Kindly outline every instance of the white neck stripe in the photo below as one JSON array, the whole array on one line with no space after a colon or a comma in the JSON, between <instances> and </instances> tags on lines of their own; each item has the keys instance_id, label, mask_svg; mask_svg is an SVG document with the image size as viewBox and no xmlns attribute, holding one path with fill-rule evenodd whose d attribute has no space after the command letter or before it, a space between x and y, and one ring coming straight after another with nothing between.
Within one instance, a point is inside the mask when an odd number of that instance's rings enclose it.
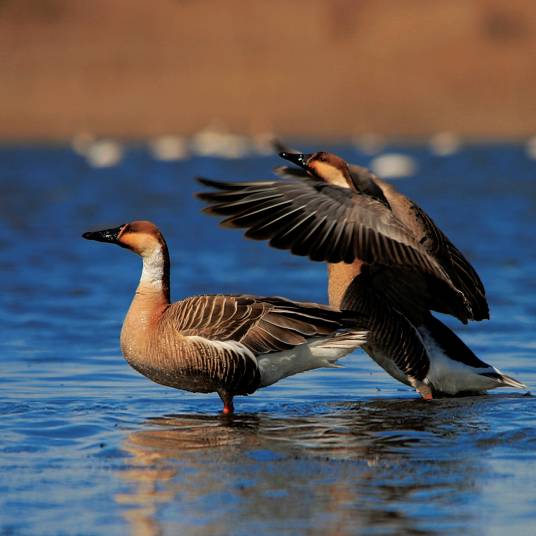
<instances>
[{"instance_id":1,"label":"white neck stripe","mask_svg":"<svg viewBox=\"0 0 536 536\"><path fill-rule=\"evenodd\" d=\"M165 262L162 248L157 248L151 255L143 258L143 268L141 276L140 283L149 284L155 287L161 288L164 276L164 268Z\"/></svg>"}]
</instances>

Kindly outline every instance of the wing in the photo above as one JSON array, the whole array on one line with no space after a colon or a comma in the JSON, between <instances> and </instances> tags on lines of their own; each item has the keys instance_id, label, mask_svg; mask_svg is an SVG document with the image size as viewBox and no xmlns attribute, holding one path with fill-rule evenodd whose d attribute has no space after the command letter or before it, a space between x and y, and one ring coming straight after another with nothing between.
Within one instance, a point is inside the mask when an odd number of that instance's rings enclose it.
<instances>
[{"instance_id":1,"label":"wing","mask_svg":"<svg viewBox=\"0 0 536 536\"><path fill-rule=\"evenodd\" d=\"M409 268L403 267L389 267L378 265L363 265L360 273L367 276L367 284L372 288L406 317L416 326L420 325L428 315L430 310L436 311L445 314L453 315L463 321L468 320L453 301L451 288L442 281Z\"/></svg>"},{"instance_id":2,"label":"wing","mask_svg":"<svg viewBox=\"0 0 536 536\"><path fill-rule=\"evenodd\" d=\"M475 270L463 255L437 226L433 220L414 202L399 192L389 183L369 174L369 176L382 191L395 217L409 229L415 239L441 267L452 283L465 297L472 313L467 317L476 320L481 320L489 317L489 310L485 294L484 286ZM441 289L436 287L435 282L431 281L430 292L441 294ZM358 172L354 169L352 173L352 178Z\"/></svg>"},{"instance_id":3,"label":"wing","mask_svg":"<svg viewBox=\"0 0 536 536\"><path fill-rule=\"evenodd\" d=\"M417 224L420 228L420 241L423 245L439 262L454 284L466 297L471 305L474 320L480 320L489 318L489 308L485 294L484 286L476 271L465 257L436 225L434 221L418 206L414 202L410 202Z\"/></svg>"},{"instance_id":4,"label":"wing","mask_svg":"<svg viewBox=\"0 0 536 536\"><path fill-rule=\"evenodd\" d=\"M442 267L414 237L411 231L395 217L388 207L374 198L326 183L311 177L298 179L290 178L281 180L240 183L223 183L201 179L200 183L220 190L197 195L209 205L204 211L210 214L228 216L221 223L225 226L247 228L246 236L257 240L268 240L273 247L290 250L294 254L307 256L313 260L334 263L343 262L350 263L357 259L370 263L413 268L438 280L450 290L450 298L460 320L471 316L470 307L462 294L454 285Z\"/></svg>"},{"instance_id":5,"label":"wing","mask_svg":"<svg viewBox=\"0 0 536 536\"><path fill-rule=\"evenodd\" d=\"M463 293L472 310L471 318L475 320L489 319L489 308L485 294L484 286L476 271L462 254L436 225L434 221L415 203L396 191L366 168L353 164L348 164L350 173L356 189L360 192L373 197L394 211L398 219L408 227L430 255L436 259L457 289ZM282 177L298 177L303 178L308 176L307 172L301 168L282 166L275 169L276 174ZM438 285L430 279L430 289L437 297L444 294L441 281ZM299 152L288 148L278 140L274 140L274 149L278 152ZM444 312L439 304L429 307L440 312ZM389 191L396 192L395 199L390 199ZM397 203L396 198L403 198L403 203Z\"/></svg>"},{"instance_id":6,"label":"wing","mask_svg":"<svg viewBox=\"0 0 536 536\"><path fill-rule=\"evenodd\" d=\"M346 189L326 184L313 178L301 180L262 181L257 183L221 183L201 179L203 184L214 187L219 187L221 191L197 194L210 205L204 211L210 214L229 216L221 222L225 226L247 228L246 237L262 240L269 239L272 246L282 249L289 249L295 254L309 256L312 260L332 262L352 262L357 258L369 262L374 261L389 265L399 264L419 267L425 271L441 272L440 268L413 238L408 230L382 205L366 196L355 194Z\"/></svg>"},{"instance_id":7,"label":"wing","mask_svg":"<svg viewBox=\"0 0 536 536\"><path fill-rule=\"evenodd\" d=\"M174 325L183 335L201 337L215 341L234 341L242 344L255 354L259 354L283 351L303 343L311 337L327 335L345 327L355 326L357 322L357 315L349 316L331 307L293 301L275 297L261 298L250 296L207 295L188 298L172 305L167 318L171 317Z\"/></svg>"},{"instance_id":8,"label":"wing","mask_svg":"<svg viewBox=\"0 0 536 536\"><path fill-rule=\"evenodd\" d=\"M368 169L357 165L349 164L350 177L357 192L364 194L380 202L390 210L390 206L381 189L374 180L377 177ZM311 178L311 176L305 169L289 166L278 166L273 170L276 175L282 178Z\"/></svg>"},{"instance_id":9,"label":"wing","mask_svg":"<svg viewBox=\"0 0 536 536\"><path fill-rule=\"evenodd\" d=\"M367 344L363 347L372 357L381 356L393 362L400 371L405 374L422 381L427 375L429 368L429 359L421 337L416 328L416 324L394 305L390 297L385 295L382 290L376 286L376 275L365 271L354 279L348 288L342 300L341 307L359 313L367 313L369 323L365 326L368 331ZM419 309L419 321L430 315L426 309Z\"/></svg>"}]
</instances>

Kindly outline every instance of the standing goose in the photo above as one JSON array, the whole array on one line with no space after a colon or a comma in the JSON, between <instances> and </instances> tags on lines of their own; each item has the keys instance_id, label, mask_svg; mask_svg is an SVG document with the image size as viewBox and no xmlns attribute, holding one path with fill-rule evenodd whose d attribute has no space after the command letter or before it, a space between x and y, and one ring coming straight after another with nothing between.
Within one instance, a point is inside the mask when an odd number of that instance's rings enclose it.
<instances>
[{"instance_id":1,"label":"standing goose","mask_svg":"<svg viewBox=\"0 0 536 536\"><path fill-rule=\"evenodd\" d=\"M324 152L309 154L284 152L280 155L301 167L278 167L282 180L239 183L224 183L200 178L201 183L219 190L198 195L209 204L206 213L227 216L222 225L247 228L246 236L255 239L269 239L272 246L328 263L330 305L368 314L370 332L364 349L393 377L416 388L424 398L432 398L434 394L454 394L482 391L503 386L522 388L526 387L482 361L446 326L430 314L430 309L453 315L463 322L488 318L489 314L484 288L475 270L421 208L364 168L349 165L338 156Z\"/></svg>"},{"instance_id":2,"label":"standing goose","mask_svg":"<svg viewBox=\"0 0 536 536\"><path fill-rule=\"evenodd\" d=\"M233 396L251 394L259 388L268 386L287 376L321 367L334 367L337 360L360 346L365 341L365 332L355 328L358 317L327 306L297 302L277 297L210 295L192 297L170 304L170 265L168 249L161 233L153 223L145 221L135 221L116 228L84 233L83 238L120 245L142 256L143 268L140 281L121 330L121 350L128 363L139 372L159 384L195 392L217 392L224 403L223 413L233 413Z\"/></svg>"}]
</instances>

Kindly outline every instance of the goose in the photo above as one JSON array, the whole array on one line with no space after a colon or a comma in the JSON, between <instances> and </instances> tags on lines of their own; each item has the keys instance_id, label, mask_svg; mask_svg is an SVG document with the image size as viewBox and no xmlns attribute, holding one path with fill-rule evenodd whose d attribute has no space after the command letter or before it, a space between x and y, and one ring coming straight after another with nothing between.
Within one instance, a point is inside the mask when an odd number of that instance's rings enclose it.
<instances>
[{"instance_id":1,"label":"goose","mask_svg":"<svg viewBox=\"0 0 536 536\"><path fill-rule=\"evenodd\" d=\"M426 399L446 395L477 393L498 387L526 388L526 386L479 359L448 327L431 314L430 310L452 315L464 322L489 318L489 310L484 287L477 273L462 254L419 206L365 168L347 163L337 155L322 151L309 154L285 151L279 155L298 166L276 168L280 180L245 182L224 182L198 178L202 184L216 190L197 194L207 205L205 213L227 217L221 222L223 226L246 228L246 238L269 240L270 245L314 260L328 262L328 293L330 305L368 316L369 335L363 349L394 378L413 387Z\"/></svg>"},{"instance_id":2,"label":"goose","mask_svg":"<svg viewBox=\"0 0 536 536\"><path fill-rule=\"evenodd\" d=\"M234 395L247 395L290 375L321 367L337 367L337 361L363 344L367 332L355 327L360 321L356 315L340 311L332 307L294 301L279 297L259 297L247 295L201 295L170 303L170 258L165 240L155 224L148 221L134 221L114 228L83 233L83 238L118 245L142 256L143 266L140 281L122 327L120 339L121 350L128 364L151 380L162 385L194 392L217 392L223 401L223 414L233 414L233 399Z\"/></svg>"}]
</instances>

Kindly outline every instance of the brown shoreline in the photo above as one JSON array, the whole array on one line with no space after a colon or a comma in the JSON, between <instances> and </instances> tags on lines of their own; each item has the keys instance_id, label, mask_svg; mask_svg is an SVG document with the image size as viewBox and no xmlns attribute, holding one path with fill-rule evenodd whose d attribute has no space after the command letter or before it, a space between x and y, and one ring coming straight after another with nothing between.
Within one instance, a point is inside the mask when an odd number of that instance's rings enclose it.
<instances>
[{"instance_id":1,"label":"brown shoreline","mask_svg":"<svg viewBox=\"0 0 536 536\"><path fill-rule=\"evenodd\" d=\"M536 4L530 0L515 0L506 5L498 0L431 2L420 0L312 0L308 3L275 1L269 3L207 0L189 1L156 0L151 4L137 0L4 0L0 5L0 140L62 140L82 131L128 139L139 139L165 134L190 135L217 121L233 132L248 134L276 131L282 137L347 138L368 131L391 137L423 138L445 129L470 138L515 139L536 133Z\"/></svg>"}]
</instances>

